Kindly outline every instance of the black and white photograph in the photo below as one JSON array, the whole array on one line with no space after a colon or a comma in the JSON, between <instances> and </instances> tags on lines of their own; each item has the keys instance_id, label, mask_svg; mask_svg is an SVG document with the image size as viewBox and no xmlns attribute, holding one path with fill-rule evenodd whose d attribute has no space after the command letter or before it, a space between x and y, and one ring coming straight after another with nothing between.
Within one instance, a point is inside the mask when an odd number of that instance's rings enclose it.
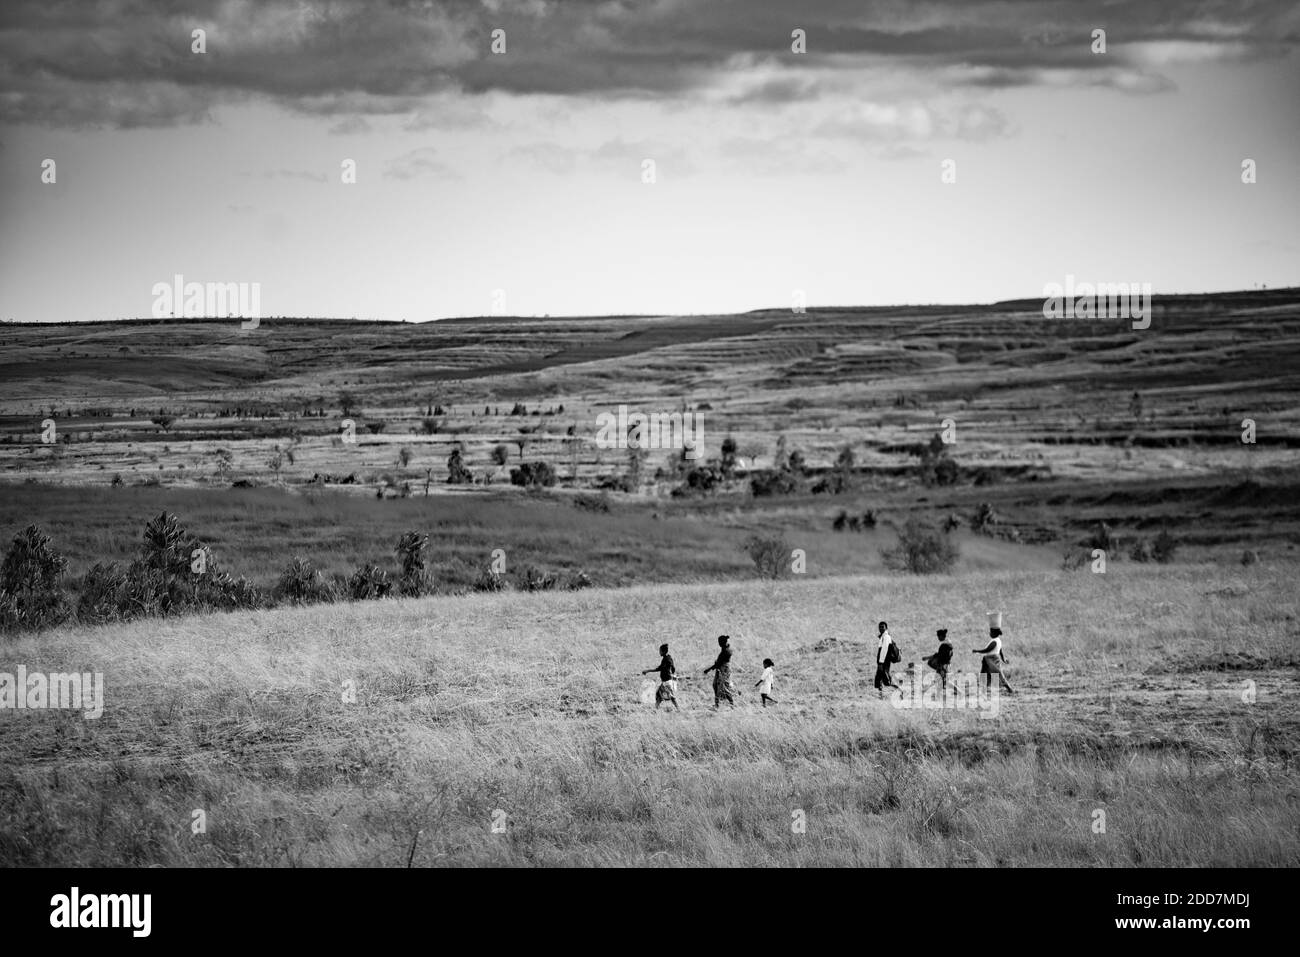
<instances>
[{"instance_id":1,"label":"black and white photograph","mask_svg":"<svg viewBox=\"0 0 1300 957\"><path fill-rule=\"evenodd\" d=\"M0 867L16 885L39 872L75 875L29 920L46 927L149 937L149 899L117 893L105 873L147 874L159 887L204 871L475 869L917 869L930 872L897 905L919 915L931 895L995 916L971 871L1052 868L1029 883L1142 869L1176 875L1103 894L1088 916L1117 940L1171 927L1242 947L1253 922L1245 886L1186 874L1300 866L1300 5L1284 0L85 0L3 0L0 19Z\"/></svg>"}]
</instances>

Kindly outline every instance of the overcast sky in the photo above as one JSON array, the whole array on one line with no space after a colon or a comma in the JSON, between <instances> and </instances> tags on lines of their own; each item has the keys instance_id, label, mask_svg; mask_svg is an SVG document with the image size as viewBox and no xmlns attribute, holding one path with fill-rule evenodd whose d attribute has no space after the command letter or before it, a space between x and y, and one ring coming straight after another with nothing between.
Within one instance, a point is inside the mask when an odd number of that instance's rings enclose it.
<instances>
[{"instance_id":1,"label":"overcast sky","mask_svg":"<svg viewBox=\"0 0 1300 957\"><path fill-rule=\"evenodd\" d=\"M510 314L704 313L788 306L799 289L810 306L982 301L1039 295L1053 281L1151 282L1157 294L1300 284L1300 4L1292 2L851 2L847 0L747 0L363 2L77 2L1 0L0 18L0 318L33 322L148 316L158 281L260 282L262 314L422 320L490 312L498 289ZM206 30L206 53L192 53L192 30ZM44 159L56 161L57 182L41 183ZM1243 160L1256 161L1257 183L1242 183ZM342 183L343 161L355 160L357 183ZM504 29L505 53L492 53L493 30ZM793 52L793 30L806 32L806 52ZM1093 30L1105 29L1105 53L1094 53ZM942 182L944 160L955 163L956 183ZM644 161L654 161L655 183L644 182Z\"/></svg>"}]
</instances>

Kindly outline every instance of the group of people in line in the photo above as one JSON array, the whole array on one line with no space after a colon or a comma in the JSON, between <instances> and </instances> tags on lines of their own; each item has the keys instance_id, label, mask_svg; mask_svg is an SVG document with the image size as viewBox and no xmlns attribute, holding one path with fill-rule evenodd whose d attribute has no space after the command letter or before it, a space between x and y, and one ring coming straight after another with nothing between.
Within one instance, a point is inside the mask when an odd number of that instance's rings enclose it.
<instances>
[{"instance_id":1,"label":"group of people in line","mask_svg":"<svg viewBox=\"0 0 1300 957\"><path fill-rule=\"evenodd\" d=\"M972 653L982 655L980 674L985 675L985 687L991 688L994 674L998 677L1000 690L1015 694L1001 667L1009 662L1003 650L1002 633L1000 626L994 625L989 629L990 640L986 647L972 649ZM898 645L889 633L887 622L881 621L878 625L879 640L876 657L877 667L874 683L875 689L882 694L885 687L901 690L892 680L890 673L890 665L901 661L901 652ZM947 638L947 629L940 628L936 633L939 644L938 650L925 659L926 665L936 672L941 682L941 691L946 693L948 685L948 671L953 659L954 648Z\"/></svg>"},{"instance_id":2,"label":"group of people in line","mask_svg":"<svg viewBox=\"0 0 1300 957\"><path fill-rule=\"evenodd\" d=\"M704 670L703 675L713 672L714 710L718 709L724 701L734 709L737 692L731 677L732 651L728 634L717 638L720 650L714 663ZM1001 667L1008 662L1003 650L999 615L997 624L990 627L990 642L983 648L972 649L972 653L982 655L981 674L985 676L985 687L991 689L994 674L998 676L1000 690L1015 694ZM878 638L874 687L883 696L885 688L902 691L891 679L890 665L901 661L901 649L889 633L887 622L878 623ZM642 675L658 672L660 681L655 693L655 708L669 701L678 711L678 673L667 643L659 647L661 661L658 666L644 670ZM953 660L954 648L947 638L947 629L937 629L938 649L925 659L926 665L936 672L945 695L948 687L948 672ZM780 703L772 695L775 667L772 658L764 658L762 675L754 687L759 690L763 708Z\"/></svg>"}]
</instances>

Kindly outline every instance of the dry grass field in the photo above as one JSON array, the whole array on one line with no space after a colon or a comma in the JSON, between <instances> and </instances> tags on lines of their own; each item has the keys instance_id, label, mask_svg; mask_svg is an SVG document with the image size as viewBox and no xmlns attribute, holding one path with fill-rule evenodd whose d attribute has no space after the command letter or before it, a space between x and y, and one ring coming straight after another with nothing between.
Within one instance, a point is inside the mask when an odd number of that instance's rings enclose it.
<instances>
[{"instance_id":1,"label":"dry grass field","mask_svg":"<svg viewBox=\"0 0 1300 957\"><path fill-rule=\"evenodd\" d=\"M48 671L103 671L105 714L91 721L70 712L0 712L0 862L23 865L849 865L1300 865L1300 819L1295 762L1300 598L1294 564L1244 569L1129 564L1100 575L1058 572L986 572L924 577L871 576L396 600L148 621L29 635L6 644L4 660ZM1016 697L1000 696L991 710L897 708L871 691L874 622L886 618L911 663L930 652L934 628L950 627L962 668L975 665L987 607L1004 609ZM734 638L739 707L714 714L707 680L698 677L724 631ZM642 697L660 641L669 641L682 673L682 712L656 711ZM763 712L752 690L763 656L776 660L778 707ZM193 811L206 813L206 833L191 833Z\"/></svg>"},{"instance_id":2,"label":"dry grass field","mask_svg":"<svg viewBox=\"0 0 1300 957\"><path fill-rule=\"evenodd\" d=\"M185 320L0 327L0 542L34 521L68 560L65 586L74 602L95 563L133 561L145 521L168 510L228 569L268 595L290 560L301 557L336 579L369 562L396 573L398 536L427 533L432 595L87 624L0 635L0 670L103 672L105 714L0 709L0 864L27 865L1267 865L1300 865L1300 800L1295 763L1300 665L1300 291L1157 298L1151 327L1042 320L1038 304L758 312L738 316L466 319L420 325L272 319L246 334L230 323ZM909 688L939 626L949 628L969 680L990 609L1004 612L1015 694L925 707L924 689L903 703L873 692L875 622L887 619L906 656L895 672ZM655 452L633 482L626 451L596 446L597 415L619 406L703 413L710 456L732 435L741 461L709 494L682 494L671 452ZM882 555L913 516L941 525L961 554L947 575L889 574ZM585 591L475 593L470 589L497 548L519 567L590 576ZM742 546L750 535L774 536L807 554L805 573L760 581ZM722 632L734 637L740 707L714 714L705 668ZM683 674L681 712L655 712L649 669L667 640ZM947 418L956 426L953 481L927 481L920 454ZM780 447L804 456L792 488L753 496L749 476L771 467ZM511 486L509 468L538 460L553 464L560 481L544 491ZM775 659L777 707L763 711L753 690L764 656ZM1088 554L1103 523L1111 536L1105 572L1065 565ZM1172 561L1143 562L1132 546L1170 534ZM459 446L475 482L449 485L451 450ZM339 436L348 401L357 442ZM1242 442L1243 418L1256 423L1256 442Z\"/></svg>"}]
</instances>

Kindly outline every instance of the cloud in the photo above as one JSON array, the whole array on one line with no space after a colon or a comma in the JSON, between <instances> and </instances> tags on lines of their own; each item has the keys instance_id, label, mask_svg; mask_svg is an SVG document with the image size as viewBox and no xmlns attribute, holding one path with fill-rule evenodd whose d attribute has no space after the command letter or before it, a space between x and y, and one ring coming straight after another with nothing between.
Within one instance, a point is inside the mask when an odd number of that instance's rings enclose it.
<instances>
[{"instance_id":1,"label":"cloud","mask_svg":"<svg viewBox=\"0 0 1300 957\"><path fill-rule=\"evenodd\" d=\"M509 160L519 160L551 174L566 175L574 172L578 168L579 154L576 150L549 143L534 143L523 145L510 150L503 159Z\"/></svg>"},{"instance_id":2,"label":"cloud","mask_svg":"<svg viewBox=\"0 0 1300 957\"><path fill-rule=\"evenodd\" d=\"M382 174L386 179L409 180L428 177L457 180L462 178L457 172L438 158L437 150L432 147L423 147L406 153L387 161L383 167Z\"/></svg>"},{"instance_id":3,"label":"cloud","mask_svg":"<svg viewBox=\"0 0 1300 957\"><path fill-rule=\"evenodd\" d=\"M1172 88L1160 71L1169 66L1289 55L1300 42L1300 17L1292 0L1204 0L1193 5L1167 0L1093 6L1058 0L953 0L861 2L853 0L710 0L525 0L179 0L164 7L141 0L89 0L77 4L30 0L3 0L0 20L0 122L63 126L165 126L208 121L214 107L257 97L302 112L343 118L405 114L412 129L477 123L472 109L459 115L444 105L490 92L515 96L545 93L577 98L710 99L769 106L819 101L836 92L905 75L937 92L1072 83L1142 95ZM1108 53L1091 53L1091 30L1107 29ZM794 27L807 31L807 53L792 53L790 35ZM191 53L191 31L206 30L207 53ZM506 52L495 55L490 48L492 30L505 30Z\"/></svg>"},{"instance_id":4,"label":"cloud","mask_svg":"<svg viewBox=\"0 0 1300 957\"><path fill-rule=\"evenodd\" d=\"M370 123L363 117L354 115L342 119L328 130L331 135L349 135L370 132L372 128Z\"/></svg>"}]
</instances>

